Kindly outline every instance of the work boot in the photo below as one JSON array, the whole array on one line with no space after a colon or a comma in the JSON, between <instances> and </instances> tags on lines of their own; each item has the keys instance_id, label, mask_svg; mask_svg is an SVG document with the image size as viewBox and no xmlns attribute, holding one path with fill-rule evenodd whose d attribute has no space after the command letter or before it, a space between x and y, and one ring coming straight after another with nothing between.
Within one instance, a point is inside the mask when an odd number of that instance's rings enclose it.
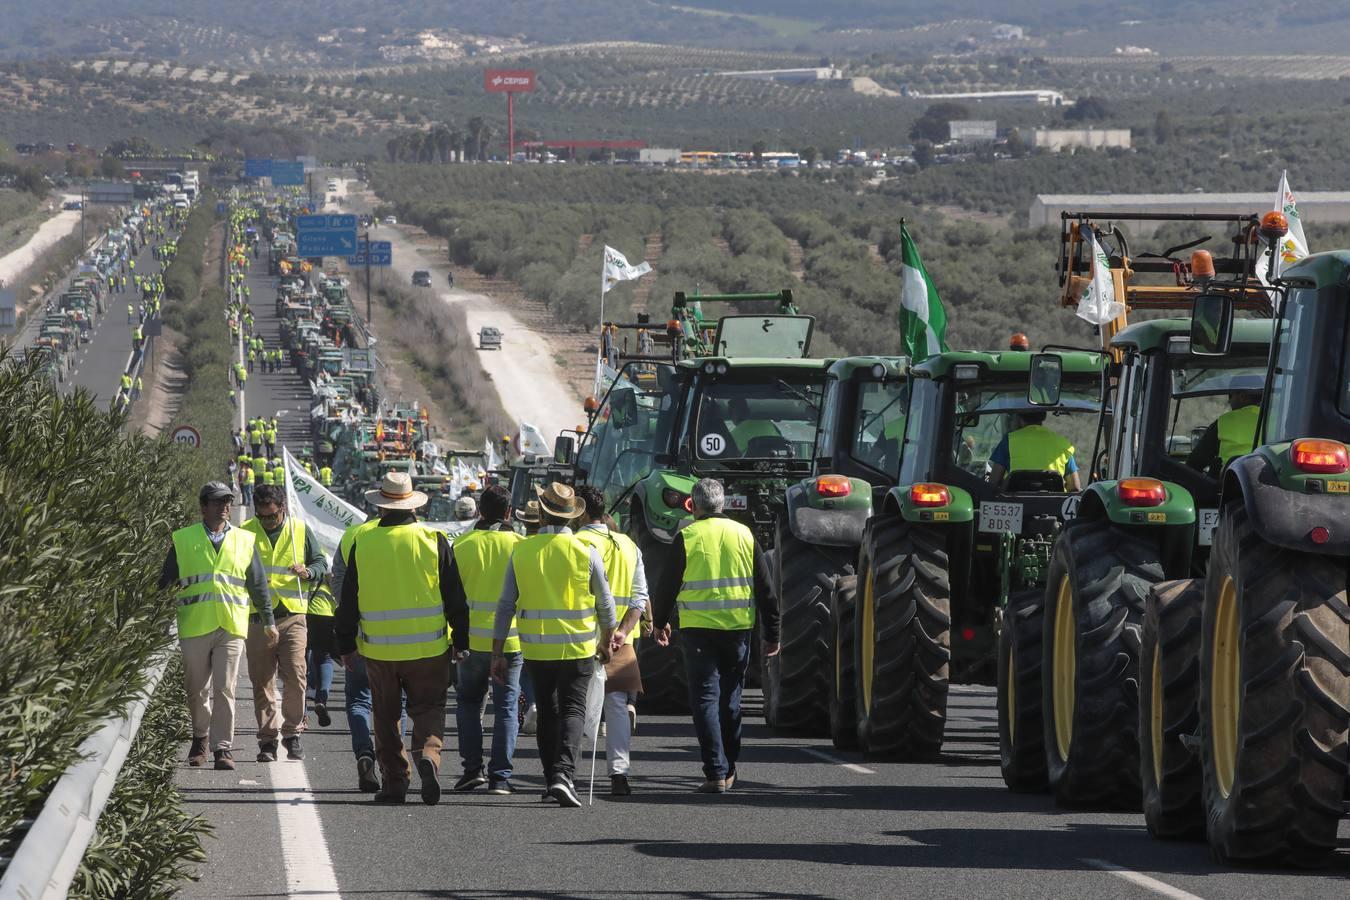
<instances>
[{"instance_id":1,"label":"work boot","mask_svg":"<svg viewBox=\"0 0 1350 900\"><path fill-rule=\"evenodd\" d=\"M630 796L632 792L627 776L624 774L611 775L611 796Z\"/></svg>"},{"instance_id":2,"label":"work boot","mask_svg":"<svg viewBox=\"0 0 1350 900\"><path fill-rule=\"evenodd\" d=\"M208 752L207 738L193 738L187 760L189 765L193 767L201 767L207 762Z\"/></svg>"},{"instance_id":3,"label":"work boot","mask_svg":"<svg viewBox=\"0 0 1350 900\"><path fill-rule=\"evenodd\" d=\"M259 750L256 758L258 762L272 762L277 760L278 744L273 741L260 744Z\"/></svg>"},{"instance_id":4,"label":"work boot","mask_svg":"<svg viewBox=\"0 0 1350 900\"><path fill-rule=\"evenodd\" d=\"M233 760L231 750L227 749L214 751L214 769L224 771L231 771L235 770L235 764Z\"/></svg>"},{"instance_id":5,"label":"work boot","mask_svg":"<svg viewBox=\"0 0 1350 900\"><path fill-rule=\"evenodd\" d=\"M316 701L313 706L316 715L317 721L320 727L327 727L331 725L331 717L328 711L326 702Z\"/></svg>"},{"instance_id":6,"label":"work boot","mask_svg":"<svg viewBox=\"0 0 1350 900\"><path fill-rule=\"evenodd\" d=\"M373 758L368 756L360 756L357 760L359 791L366 793L377 793L380 789L380 783L375 770L375 762Z\"/></svg>"},{"instance_id":7,"label":"work boot","mask_svg":"<svg viewBox=\"0 0 1350 900\"><path fill-rule=\"evenodd\" d=\"M386 785L379 790L373 797L373 802L380 804L401 804L405 802L406 798L406 785L400 785L394 786Z\"/></svg>"},{"instance_id":8,"label":"work boot","mask_svg":"<svg viewBox=\"0 0 1350 900\"><path fill-rule=\"evenodd\" d=\"M695 792L709 794L720 794L725 793L727 789L726 780L723 778L711 778L706 780L695 789Z\"/></svg>"},{"instance_id":9,"label":"work boot","mask_svg":"<svg viewBox=\"0 0 1350 900\"><path fill-rule=\"evenodd\" d=\"M304 754L299 735L284 738L282 742L287 750L287 758L291 760L304 760Z\"/></svg>"},{"instance_id":10,"label":"work boot","mask_svg":"<svg viewBox=\"0 0 1350 900\"><path fill-rule=\"evenodd\" d=\"M439 802L441 795L441 789L438 778L438 774L434 764L429 758L423 757L418 760L417 767L421 782L421 795L424 805L435 805Z\"/></svg>"}]
</instances>

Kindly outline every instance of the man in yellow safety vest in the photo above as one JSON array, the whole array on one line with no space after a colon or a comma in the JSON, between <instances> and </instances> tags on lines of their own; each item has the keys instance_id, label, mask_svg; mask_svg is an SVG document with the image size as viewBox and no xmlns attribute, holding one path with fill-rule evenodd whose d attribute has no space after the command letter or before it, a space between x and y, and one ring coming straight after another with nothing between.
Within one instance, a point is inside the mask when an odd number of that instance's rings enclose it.
<instances>
[{"instance_id":1,"label":"man in yellow safety vest","mask_svg":"<svg viewBox=\"0 0 1350 900\"><path fill-rule=\"evenodd\" d=\"M696 792L722 794L735 785L741 740L741 697L750 654L751 633L757 619L761 622L764 655L769 658L779 653L780 613L764 557L749 528L724 516L725 490L719 481L706 477L695 484L691 492L694 522L681 530L672 545L672 553L653 596L654 637L659 645L667 646L671 640L670 616L678 605L680 631L695 727L700 745L705 779Z\"/></svg>"},{"instance_id":2,"label":"man in yellow safety vest","mask_svg":"<svg viewBox=\"0 0 1350 900\"><path fill-rule=\"evenodd\" d=\"M1003 437L990 456L990 481L996 489L1002 489L1008 473L1016 471L1055 472L1062 478L1064 490L1074 493L1082 489L1072 444L1056 432L1044 426L1046 411L1021 411L1013 416L1015 428Z\"/></svg>"},{"instance_id":3,"label":"man in yellow safety vest","mask_svg":"<svg viewBox=\"0 0 1350 900\"><path fill-rule=\"evenodd\" d=\"M232 754L236 683L240 662L244 656L250 603L258 619L262 639L275 645L277 638L266 575L251 532L231 526L228 520L234 497L233 489L221 482L209 482L198 492L202 521L175 531L159 580L160 589L176 584L177 622L192 728L192 742L188 757L189 766L200 767L206 763L208 748L214 751L216 770L234 770Z\"/></svg>"},{"instance_id":4,"label":"man in yellow safety vest","mask_svg":"<svg viewBox=\"0 0 1350 900\"><path fill-rule=\"evenodd\" d=\"M1234 391L1229 394L1230 410L1222 414L1210 425L1187 458L1187 465L1217 477L1220 470L1235 458L1251 452L1254 446L1261 399L1260 391Z\"/></svg>"},{"instance_id":5,"label":"man in yellow safety vest","mask_svg":"<svg viewBox=\"0 0 1350 900\"><path fill-rule=\"evenodd\" d=\"M609 527L603 494L593 486L578 488L577 493L585 505L585 524L577 532L578 539L600 551L616 606L615 614L619 622L611 642L611 658L606 665L606 691L603 714L606 725L606 746L612 796L631 795L629 780L632 730L636 722L635 698L642 688L635 643L640 621L648 603L648 586L641 552L630 537Z\"/></svg>"},{"instance_id":6,"label":"man in yellow safety vest","mask_svg":"<svg viewBox=\"0 0 1350 900\"><path fill-rule=\"evenodd\" d=\"M306 615L311 587L327 573L328 563L311 530L287 513L284 489L264 483L254 494L254 517L243 524L242 529L252 533L269 579L279 639L274 646L263 642L260 629L250 626L247 647L249 677L252 683L259 745L258 762L271 762L277 759L277 739L279 733L290 760L304 759L300 736L304 732L307 678L306 653L308 638ZM278 673L282 680L281 713L278 717L276 684Z\"/></svg>"},{"instance_id":7,"label":"man in yellow safety vest","mask_svg":"<svg viewBox=\"0 0 1350 900\"><path fill-rule=\"evenodd\" d=\"M451 552L446 536L417 522L415 511L427 502L427 495L413 489L411 477L404 471L387 472L379 489L366 492L366 502L381 509L379 525L358 531L347 556L340 600L334 624L337 646L347 669L354 668L357 652L365 659L371 694L375 752L384 782L374 799L380 803L403 803L412 773L400 734L404 695L412 725L411 749L416 758L423 802L430 805L439 802L441 790L438 780L450 662L447 624L454 643L455 658L468 653L469 611L462 597L456 598L452 589Z\"/></svg>"},{"instance_id":8,"label":"man in yellow safety vest","mask_svg":"<svg viewBox=\"0 0 1350 900\"><path fill-rule=\"evenodd\" d=\"M537 743L548 786L547 796L564 807L581 807L573 782L576 760L580 756L588 687L595 670L597 652L606 658L616 622L612 596L600 554L575 536L568 525L584 513L584 505L567 485L552 482L546 490L536 487L541 521L540 532L517 543L508 564L494 619L492 675L499 683L507 678L506 642L514 622L538 707Z\"/></svg>"}]
</instances>

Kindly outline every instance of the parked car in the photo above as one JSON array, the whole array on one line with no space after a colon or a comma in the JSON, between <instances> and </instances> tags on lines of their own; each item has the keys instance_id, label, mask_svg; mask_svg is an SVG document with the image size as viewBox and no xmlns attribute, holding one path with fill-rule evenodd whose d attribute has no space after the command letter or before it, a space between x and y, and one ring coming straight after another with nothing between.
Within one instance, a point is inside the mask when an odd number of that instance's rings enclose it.
<instances>
[{"instance_id":1,"label":"parked car","mask_svg":"<svg viewBox=\"0 0 1350 900\"><path fill-rule=\"evenodd\" d=\"M387 216L383 219L383 223L387 225L396 225L398 224L397 220L395 216L389 215L391 216Z\"/></svg>"},{"instance_id":2,"label":"parked car","mask_svg":"<svg viewBox=\"0 0 1350 900\"><path fill-rule=\"evenodd\" d=\"M425 270L418 270L413 272L412 277L412 285L420 287L431 287L431 277L429 272Z\"/></svg>"}]
</instances>

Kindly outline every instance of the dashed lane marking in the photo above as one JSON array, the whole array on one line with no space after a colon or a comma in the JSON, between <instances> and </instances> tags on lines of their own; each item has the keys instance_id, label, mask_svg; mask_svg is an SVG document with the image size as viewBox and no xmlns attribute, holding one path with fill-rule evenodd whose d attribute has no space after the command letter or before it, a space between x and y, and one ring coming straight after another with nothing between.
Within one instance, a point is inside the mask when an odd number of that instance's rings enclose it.
<instances>
[{"instance_id":1,"label":"dashed lane marking","mask_svg":"<svg viewBox=\"0 0 1350 900\"><path fill-rule=\"evenodd\" d=\"M1080 861L1136 885L1173 900L1203 900L1199 896L1175 887L1157 879L1147 876L1106 860L1089 858L1084 858Z\"/></svg>"},{"instance_id":2,"label":"dashed lane marking","mask_svg":"<svg viewBox=\"0 0 1350 900\"><path fill-rule=\"evenodd\" d=\"M798 747L802 752L859 774L870 775L876 774L875 770L853 763L848 762L823 751L810 747Z\"/></svg>"},{"instance_id":3,"label":"dashed lane marking","mask_svg":"<svg viewBox=\"0 0 1350 900\"><path fill-rule=\"evenodd\" d=\"M303 896L317 900L341 900L336 876L304 764L300 762L274 764L271 768L273 793L276 801L288 894Z\"/></svg>"}]
</instances>

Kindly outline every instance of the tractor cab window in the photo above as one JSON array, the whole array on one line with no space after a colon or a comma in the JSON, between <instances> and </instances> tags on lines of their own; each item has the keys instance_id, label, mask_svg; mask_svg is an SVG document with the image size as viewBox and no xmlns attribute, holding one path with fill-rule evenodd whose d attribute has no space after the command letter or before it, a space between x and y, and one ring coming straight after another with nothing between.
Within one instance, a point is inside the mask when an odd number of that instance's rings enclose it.
<instances>
[{"instance_id":1,"label":"tractor cab window","mask_svg":"<svg viewBox=\"0 0 1350 900\"><path fill-rule=\"evenodd\" d=\"M1233 357L1186 357L1174 360L1171 375L1168 427L1165 450L1169 458L1190 464L1192 468L1216 476L1222 463L1218 421L1230 411L1245 410L1251 411L1251 426L1255 426L1255 410L1259 407L1265 383L1266 364L1263 356L1237 356Z\"/></svg>"},{"instance_id":2,"label":"tractor cab window","mask_svg":"<svg viewBox=\"0 0 1350 900\"><path fill-rule=\"evenodd\" d=\"M714 380L705 385L698 400L693 449L698 458L713 463L766 459L807 460L811 458L823 392L822 382L800 378L804 372L752 382Z\"/></svg>"},{"instance_id":3,"label":"tractor cab window","mask_svg":"<svg viewBox=\"0 0 1350 900\"><path fill-rule=\"evenodd\" d=\"M1314 419L1309 411L1316 403L1316 392L1308 387L1311 383L1304 369L1299 367L1298 359L1307 360L1314 357L1319 338L1316 332L1316 310L1317 290L1310 288L1292 290L1286 300L1279 326L1279 348L1269 388L1270 398L1264 438L1260 443L1272 443L1302 437L1300 424Z\"/></svg>"},{"instance_id":4,"label":"tractor cab window","mask_svg":"<svg viewBox=\"0 0 1350 900\"><path fill-rule=\"evenodd\" d=\"M897 467L906 424L908 389L907 383L902 381L870 382L860 385L855 428L852 443L852 455L854 459L882 473L894 472Z\"/></svg>"},{"instance_id":5,"label":"tractor cab window","mask_svg":"<svg viewBox=\"0 0 1350 900\"><path fill-rule=\"evenodd\" d=\"M629 488L648 474L655 465L655 455L666 452L676 411L676 395L670 383L674 368L646 363L629 363L616 378L593 422L579 453L578 465L587 472L586 483L600 488L609 504L615 504Z\"/></svg>"},{"instance_id":6,"label":"tractor cab window","mask_svg":"<svg viewBox=\"0 0 1350 900\"><path fill-rule=\"evenodd\" d=\"M1033 407L1027 401L1026 385L981 385L959 390L956 395L954 414L955 432L950 461L955 467L982 479L990 478L996 465L1014 474L1026 468L1020 464L1023 440L1020 436L1014 445L1014 433L1025 435L1050 431L1074 447L1063 474L1077 470L1077 456L1089 454L1099 417L1100 384L1066 381L1063 385L1059 404L1053 407ZM1046 466L1037 464L1037 472Z\"/></svg>"}]
</instances>

